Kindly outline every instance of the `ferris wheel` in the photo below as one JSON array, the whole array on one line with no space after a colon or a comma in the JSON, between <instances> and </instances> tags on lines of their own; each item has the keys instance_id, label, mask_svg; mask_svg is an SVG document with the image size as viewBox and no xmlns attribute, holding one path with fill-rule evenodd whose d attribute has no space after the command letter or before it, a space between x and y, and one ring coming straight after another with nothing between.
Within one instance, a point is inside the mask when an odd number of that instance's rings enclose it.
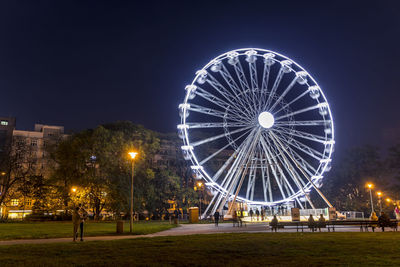
<instances>
[{"instance_id":1,"label":"ferris wheel","mask_svg":"<svg viewBox=\"0 0 400 267\"><path fill-rule=\"evenodd\" d=\"M186 93L183 103L178 106L181 122L177 127L179 136L183 141L182 149L185 160L190 160L195 179L204 179L214 196L204 214L220 209L228 202L245 202L251 205L272 206L296 202L299 207L303 208L306 201L314 208L308 193L314 188L330 208L332 206L319 189L322 185L323 174L330 169L332 152L335 144L333 119L329 105L323 92L313 77L298 64L285 56L269 50L254 48L245 48L227 52L213 59L197 72L191 84L185 87Z\"/></svg>"}]
</instances>

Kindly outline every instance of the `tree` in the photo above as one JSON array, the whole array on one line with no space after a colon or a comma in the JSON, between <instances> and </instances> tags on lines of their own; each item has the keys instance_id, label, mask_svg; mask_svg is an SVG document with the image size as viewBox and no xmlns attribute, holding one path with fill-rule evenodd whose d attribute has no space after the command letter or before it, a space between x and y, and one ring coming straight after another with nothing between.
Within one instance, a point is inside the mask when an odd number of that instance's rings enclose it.
<instances>
[{"instance_id":1,"label":"tree","mask_svg":"<svg viewBox=\"0 0 400 267\"><path fill-rule=\"evenodd\" d=\"M70 190L73 185L78 186L81 190L86 192L85 199L89 199L88 205L93 208L93 214L97 220L101 212L106 207L118 214L122 211L129 211L130 173L130 162L127 156L130 150L135 149L140 155L138 160L135 160L135 180L136 196L137 200L144 195L144 187L147 179L151 178L152 174L148 167L147 156L151 157L152 153L156 150L159 142L154 133L140 126L136 126L129 122L118 122L113 124L108 124L104 126L99 126L94 129L89 129L73 135L69 138L61 143L53 154L55 168L52 175L54 184L59 190L60 196L64 201L65 208L67 208L70 201Z\"/></svg>"},{"instance_id":2,"label":"tree","mask_svg":"<svg viewBox=\"0 0 400 267\"><path fill-rule=\"evenodd\" d=\"M332 171L327 174L323 185L322 190L335 207L339 210L371 212L369 191L366 187L366 182L373 182L377 188L384 188L387 186L388 174L384 167L385 162L381 158L378 148L371 146L364 146L351 149L333 166Z\"/></svg>"},{"instance_id":3,"label":"tree","mask_svg":"<svg viewBox=\"0 0 400 267\"><path fill-rule=\"evenodd\" d=\"M2 153L0 159L0 205L2 205L7 199L14 186L27 180L29 176L34 175L36 170L36 157L34 153L36 153L35 149L28 144L26 144L24 139L16 138L18 139L13 140L12 144L5 149Z\"/></svg>"}]
</instances>

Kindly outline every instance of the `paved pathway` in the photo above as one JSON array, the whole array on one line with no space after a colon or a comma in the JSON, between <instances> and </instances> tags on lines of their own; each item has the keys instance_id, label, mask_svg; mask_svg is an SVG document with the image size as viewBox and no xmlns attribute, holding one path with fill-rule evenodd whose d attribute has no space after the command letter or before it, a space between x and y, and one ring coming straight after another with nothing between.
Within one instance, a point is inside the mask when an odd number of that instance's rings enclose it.
<instances>
[{"instance_id":1,"label":"paved pathway","mask_svg":"<svg viewBox=\"0 0 400 267\"><path fill-rule=\"evenodd\" d=\"M152 234L144 235L124 235L104 236L86 237L84 241L103 241L127 239L143 238L147 238L165 236L176 236L200 234L230 233L271 233L270 229L268 229L265 223L252 223L242 227L233 227L231 223L224 223L216 227L212 224L183 224L178 227ZM59 243L70 243L72 238L50 238L48 239L28 239L12 240L0 241L0 245L36 244ZM360 232L359 227L335 227L336 232ZM280 229L279 232L296 232L296 227L287 227L289 228ZM304 229L304 232L309 232L309 229ZM327 232L327 229L323 229L324 232Z\"/></svg>"}]
</instances>

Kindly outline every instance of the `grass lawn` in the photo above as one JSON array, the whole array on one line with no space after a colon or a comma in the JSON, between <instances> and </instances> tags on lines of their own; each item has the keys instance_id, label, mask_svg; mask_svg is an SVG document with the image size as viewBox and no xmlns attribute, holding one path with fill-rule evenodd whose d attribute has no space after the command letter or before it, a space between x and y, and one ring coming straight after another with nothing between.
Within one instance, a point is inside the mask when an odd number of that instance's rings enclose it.
<instances>
[{"instance_id":1,"label":"grass lawn","mask_svg":"<svg viewBox=\"0 0 400 267\"><path fill-rule=\"evenodd\" d=\"M16 222L14 223L0 223L0 240L19 239L53 238L60 237L71 237L73 229L72 222ZM89 222L85 224L85 236L113 235L116 234L116 222ZM133 228L134 234L147 234L169 229L175 226L168 223L170 222L162 222L152 221L148 222L142 221L144 222L135 222ZM129 222L124 222L124 233L129 235Z\"/></svg>"},{"instance_id":2,"label":"grass lawn","mask_svg":"<svg viewBox=\"0 0 400 267\"><path fill-rule=\"evenodd\" d=\"M129 240L33 245L0 246L0 261L3 266L39 265L66 266L70 265L101 266L130 266L134 265L181 266L264 266L268 265L291 266L324 266L328 265L365 266L400 266L400 250L399 243L400 233L386 232L388 233L268 233L246 234L223 234L144 238Z\"/></svg>"}]
</instances>

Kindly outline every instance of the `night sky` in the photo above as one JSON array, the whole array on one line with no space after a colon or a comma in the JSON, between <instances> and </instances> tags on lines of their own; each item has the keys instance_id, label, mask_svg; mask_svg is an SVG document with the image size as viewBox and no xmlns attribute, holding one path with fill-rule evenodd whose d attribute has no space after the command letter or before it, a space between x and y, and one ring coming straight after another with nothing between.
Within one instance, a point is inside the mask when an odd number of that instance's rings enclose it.
<instances>
[{"instance_id":1,"label":"night sky","mask_svg":"<svg viewBox=\"0 0 400 267\"><path fill-rule=\"evenodd\" d=\"M140 1L104 1L0 1L0 85L1 95L0 116L17 116L17 129L32 129L34 123L39 122L65 126L67 131L75 131L118 120L129 120L154 130L164 132L175 131L179 119L177 106L184 98L184 86L192 81L195 72L217 55L230 50L245 47L260 47L282 53L300 64L314 76L327 96L335 119L337 150L342 151L348 147L368 143L386 147L400 140L399 100L400 96L400 6L397 1L362 1L350 4L345 1L292 1L184 1Z\"/></svg>"}]
</instances>

